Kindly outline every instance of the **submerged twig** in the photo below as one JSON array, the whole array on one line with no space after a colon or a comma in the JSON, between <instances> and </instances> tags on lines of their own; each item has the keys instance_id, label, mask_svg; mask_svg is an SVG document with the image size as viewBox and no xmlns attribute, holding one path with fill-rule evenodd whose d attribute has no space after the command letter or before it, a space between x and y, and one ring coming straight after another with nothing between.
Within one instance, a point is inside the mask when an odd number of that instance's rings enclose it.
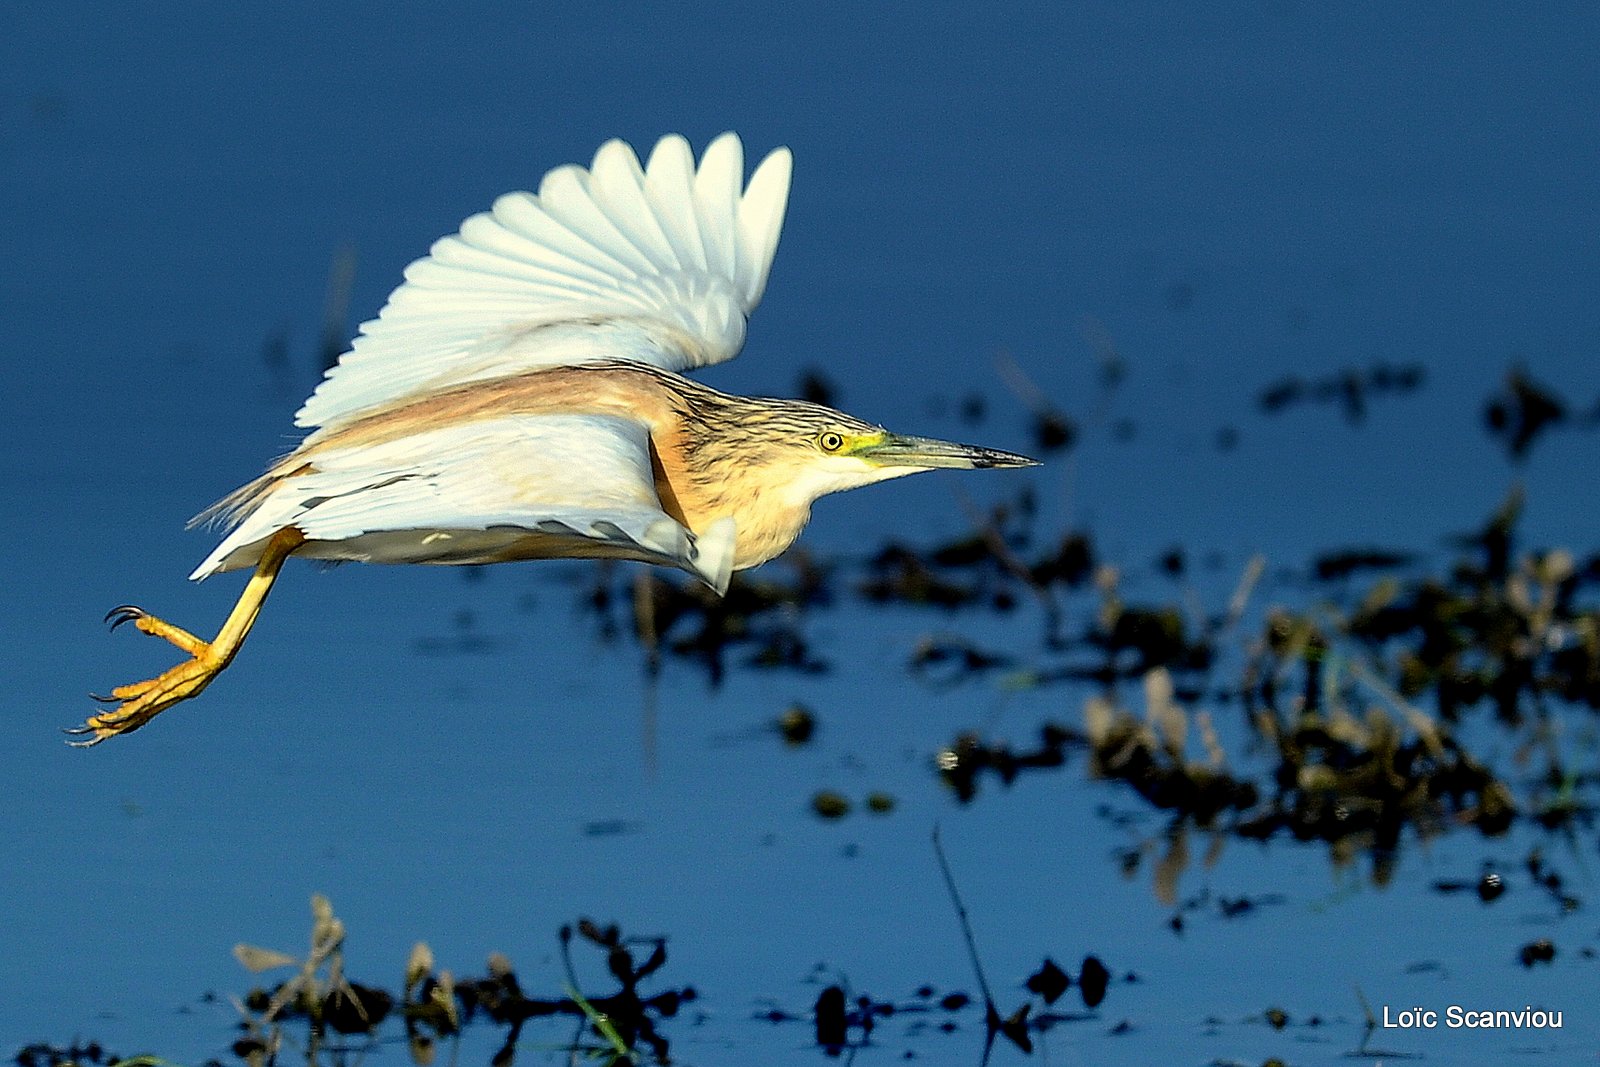
<instances>
[{"instance_id":1,"label":"submerged twig","mask_svg":"<svg viewBox=\"0 0 1600 1067\"><path fill-rule=\"evenodd\" d=\"M936 823L932 833L932 846L945 884L955 910L964 940L985 1003L986 1013L991 1029L998 1029L1000 1018L977 951L966 908L961 898L942 845L940 827Z\"/></svg>"}]
</instances>

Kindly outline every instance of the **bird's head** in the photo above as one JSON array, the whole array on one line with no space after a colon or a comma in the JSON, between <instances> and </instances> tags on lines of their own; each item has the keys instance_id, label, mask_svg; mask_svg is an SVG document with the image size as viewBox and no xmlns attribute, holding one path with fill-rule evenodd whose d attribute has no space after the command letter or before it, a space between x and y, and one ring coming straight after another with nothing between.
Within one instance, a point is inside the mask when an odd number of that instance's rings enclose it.
<instances>
[{"instance_id":1,"label":"bird's head","mask_svg":"<svg viewBox=\"0 0 1600 1067\"><path fill-rule=\"evenodd\" d=\"M1010 452L914 436L896 434L829 407L804 401L763 399L745 401L732 419L724 420L717 441L704 458L714 464L738 464L746 473L745 480L783 498L790 506L806 506L826 494L937 468L965 469L1033 466L1038 461Z\"/></svg>"}]
</instances>

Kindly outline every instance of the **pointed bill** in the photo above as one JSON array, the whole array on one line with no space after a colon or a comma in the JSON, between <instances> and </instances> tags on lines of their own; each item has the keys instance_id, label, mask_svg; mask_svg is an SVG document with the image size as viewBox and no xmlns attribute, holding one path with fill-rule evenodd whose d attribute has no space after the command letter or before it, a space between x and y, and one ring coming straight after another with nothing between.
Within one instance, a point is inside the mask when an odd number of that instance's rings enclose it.
<instances>
[{"instance_id":1,"label":"pointed bill","mask_svg":"<svg viewBox=\"0 0 1600 1067\"><path fill-rule=\"evenodd\" d=\"M887 434L881 442L864 446L854 453L860 458L883 467L946 468L970 469L1023 467L1038 465L1038 461L1022 455L988 448L907 435Z\"/></svg>"}]
</instances>

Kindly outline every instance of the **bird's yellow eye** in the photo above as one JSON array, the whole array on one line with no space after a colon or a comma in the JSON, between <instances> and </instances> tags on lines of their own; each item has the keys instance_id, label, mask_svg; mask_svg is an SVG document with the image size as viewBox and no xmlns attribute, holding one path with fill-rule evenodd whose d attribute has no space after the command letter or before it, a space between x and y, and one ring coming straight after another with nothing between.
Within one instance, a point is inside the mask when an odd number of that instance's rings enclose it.
<instances>
[{"instance_id":1,"label":"bird's yellow eye","mask_svg":"<svg viewBox=\"0 0 1600 1067\"><path fill-rule=\"evenodd\" d=\"M817 438L819 447L824 451L830 453L838 452L844 445L844 441L841 435L835 432L824 432Z\"/></svg>"}]
</instances>

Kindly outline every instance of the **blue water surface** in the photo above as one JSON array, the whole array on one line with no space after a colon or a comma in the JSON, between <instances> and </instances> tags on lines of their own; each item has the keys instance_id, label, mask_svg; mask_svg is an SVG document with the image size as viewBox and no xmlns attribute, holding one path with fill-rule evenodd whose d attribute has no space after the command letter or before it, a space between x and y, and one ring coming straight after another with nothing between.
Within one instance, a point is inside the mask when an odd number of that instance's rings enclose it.
<instances>
[{"instance_id":1,"label":"blue water surface","mask_svg":"<svg viewBox=\"0 0 1600 1067\"><path fill-rule=\"evenodd\" d=\"M1197 918L1177 937L1145 867L1124 880L1115 853L1161 835L1162 819L1076 765L958 805L929 769L936 749L965 727L1026 740L1045 717L1077 723L1083 692L919 685L902 668L921 635L951 629L1029 657L1041 625L1031 608L1001 622L835 605L804 623L830 675L734 672L719 690L679 663L649 686L636 648L603 643L580 607L588 566L532 565L461 571L290 565L247 649L217 686L139 733L83 753L60 743L96 691L164 668L170 649L99 625L108 607L130 600L203 632L228 611L239 581L183 582L213 541L182 523L292 444L291 414L314 383L329 264L348 247L358 256L348 324L375 313L405 264L464 217L607 140L739 131L752 157L789 144L797 163L784 241L744 356L704 377L729 392L791 395L812 366L838 385L840 406L894 428L1028 451L1029 409L1002 382L1001 353L1087 430L1078 449L1034 472L925 476L821 502L804 543L819 556L856 558L890 536L928 545L970 529L969 513L1032 486L1051 530L1082 524L1135 588L1159 593L1151 562L1172 544L1216 555L1214 607L1254 552L1285 568L1332 544L1375 543L1439 554L1443 534L1476 526L1520 481L1529 540L1597 550L1592 484L1600 435L1552 434L1520 468L1480 428L1483 404L1513 364L1583 404L1600 395L1599 17L1590 5L1043 4L172 4L35 4L11 11L0 39L0 322L7 418L0 486L8 534L0 612L7 692L0 741L10 798L0 814L0 1046L81 1036L190 1063L227 1054L233 1009L199 997L249 986L229 950L238 940L298 951L312 892L328 893L348 927L356 976L393 987L417 938L459 975L506 951L529 986L559 992L555 929L583 914L670 939L664 983L696 985L701 1000L667 1031L687 1063L816 1063L809 1027L755 1021L769 1000L803 1016L817 995L816 963L880 998L975 986L928 840L939 823L998 996L1012 1006L1040 959L1100 955L1119 976L1097 1018L1045 1034L1049 1063L1338 1062L1361 1041L1361 1003L1565 1008L1562 1032L1378 1035L1377 1044L1439 1063L1493 1062L1524 1049L1571 1063L1600 1046L1589 962L1574 951L1529 972L1514 951L1535 936L1592 940L1592 924L1523 888L1491 909L1428 887L1551 844L1529 829L1494 844L1460 833L1407 849L1387 888L1314 846L1226 844L1210 867L1196 836L1181 892L1283 897L1248 919ZM1375 401L1359 427L1327 405L1264 418L1255 395L1278 378L1413 361L1427 370L1423 391ZM861 1061L977 1062L982 1020L969 1010L950 1036L886 1025ZM895 795L895 812L823 824L806 807L818 789ZM794 700L817 709L818 742L790 751L760 728ZM1128 367L1111 413L1090 419L1108 345ZM1595 858L1592 838L1559 857L1583 895ZM957 417L962 397L987 399L981 427ZM1296 1023L1275 1033L1259 1017L1276 1004ZM450 655L465 628L489 649Z\"/></svg>"}]
</instances>

